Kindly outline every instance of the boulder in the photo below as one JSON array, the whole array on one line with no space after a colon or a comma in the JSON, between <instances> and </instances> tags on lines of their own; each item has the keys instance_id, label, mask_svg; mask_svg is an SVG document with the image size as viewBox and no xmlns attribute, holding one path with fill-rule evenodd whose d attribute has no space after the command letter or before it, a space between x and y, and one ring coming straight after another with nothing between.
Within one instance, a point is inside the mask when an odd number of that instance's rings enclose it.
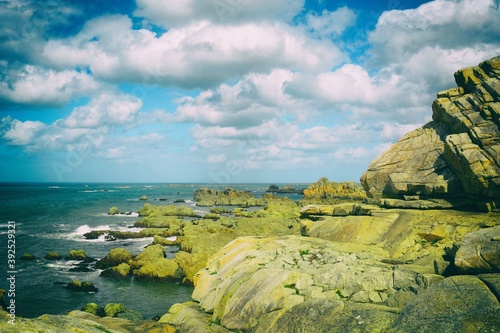
<instances>
[{"instance_id":1,"label":"boulder","mask_svg":"<svg viewBox=\"0 0 500 333\"><path fill-rule=\"evenodd\" d=\"M454 276L445 279L422 291L419 295L408 302L388 332L399 333L429 333L438 332L442 333L469 332L497 332L500 328L500 306L498 300L485 283L475 276Z\"/></svg>"},{"instance_id":2,"label":"boulder","mask_svg":"<svg viewBox=\"0 0 500 333\"><path fill-rule=\"evenodd\" d=\"M131 253L127 250L123 248L115 248L110 250L108 254L102 259L96 262L95 268L102 269L111 267L116 266L122 263L127 263L130 259L131 261L132 257Z\"/></svg>"},{"instance_id":3,"label":"boulder","mask_svg":"<svg viewBox=\"0 0 500 333\"><path fill-rule=\"evenodd\" d=\"M307 205L300 210L301 218L307 218L313 216L332 216L367 215L371 215L371 209L379 209L379 207L375 206L362 205L354 203L342 203L344 204L326 205L317 205L313 204Z\"/></svg>"},{"instance_id":4,"label":"boulder","mask_svg":"<svg viewBox=\"0 0 500 333\"><path fill-rule=\"evenodd\" d=\"M26 252L18 259L25 261L29 261L36 260L37 258L37 257L29 253L26 253Z\"/></svg>"},{"instance_id":5,"label":"boulder","mask_svg":"<svg viewBox=\"0 0 500 333\"><path fill-rule=\"evenodd\" d=\"M91 262L96 260L92 258L87 256L84 250L70 250L70 252L66 259L71 260L82 261L87 262Z\"/></svg>"},{"instance_id":6,"label":"boulder","mask_svg":"<svg viewBox=\"0 0 500 333\"><path fill-rule=\"evenodd\" d=\"M85 281L75 280L73 280L65 286L68 289L79 292L97 292L98 290L91 282Z\"/></svg>"},{"instance_id":7,"label":"boulder","mask_svg":"<svg viewBox=\"0 0 500 333\"><path fill-rule=\"evenodd\" d=\"M369 197L378 199L385 198L402 200L398 203L402 205L406 198L417 197L422 200L439 199L446 205L453 207L473 206L477 209L491 211L498 210L500 206L500 95L500 56L482 62L479 66L459 70L454 76L458 87L438 93L437 98L432 105L433 121L405 135L385 153L373 161L361 178L361 182ZM419 208L413 201L411 208ZM389 202L393 205L399 202ZM424 207L430 203L423 203Z\"/></svg>"},{"instance_id":8,"label":"boulder","mask_svg":"<svg viewBox=\"0 0 500 333\"><path fill-rule=\"evenodd\" d=\"M100 307L98 304L94 303L88 303L80 310L84 312L90 313L97 316L105 316L104 308Z\"/></svg>"},{"instance_id":9,"label":"boulder","mask_svg":"<svg viewBox=\"0 0 500 333\"><path fill-rule=\"evenodd\" d=\"M131 266L126 263L122 263L109 269L107 269L102 272L101 272L100 276L107 277L112 277L116 279L125 279L129 277L131 270Z\"/></svg>"},{"instance_id":10,"label":"boulder","mask_svg":"<svg viewBox=\"0 0 500 333\"><path fill-rule=\"evenodd\" d=\"M165 282L172 282L179 281L183 278L183 273L179 266L175 261L166 258L162 258L145 264L140 267L140 268L133 271L134 277L138 280L148 281Z\"/></svg>"},{"instance_id":11,"label":"boulder","mask_svg":"<svg viewBox=\"0 0 500 333\"><path fill-rule=\"evenodd\" d=\"M196 190L193 196L193 200L196 202L197 206L204 206L208 207L213 206L229 205L242 206L252 206L261 205L251 192L236 190L229 188L222 191L218 191L214 189L210 189L205 187L203 187L197 190Z\"/></svg>"},{"instance_id":12,"label":"boulder","mask_svg":"<svg viewBox=\"0 0 500 333\"><path fill-rule=\"evenodd\" d=\"M362 187L354 182L345 182L341 183L331 182L326 177L322 177L318 182L312 184L307 188L303 190L304 198L308 199L311 198L315 198L328 199L333 198L354 199L361 200L367 197Z\"/></svg>"},{"instance_id":13,"label":"boulder","mask_svg":"<svg viewBox=\"0 0 500 333\"><path fill-rule=\"evenodd\" d=\"M114 206L110 208L108 212L108 215L115 215L120 213L119 209L117 208L119 207Z\"/></svg>"},{"instance_id":14,"label":"boulder","mask_svg":"<svg viewBox=\"0 0 500 333\"><path fill-rule=\"evenodd\" d=\"M477 273L500 272L500 226L494 226L496 227L487 228L466 234L455 246L457 249L454 260L455 267L461 272L466 273Z\"/></svg>"},{"instance_id":15,"label":"boulder","mask_svg":"<svg viewBox=\"0 0 500 333\"><path fill-rule=\"evenodd\" d=\"M121 303L108 303L104 308L104 314L109 317L115 317L130 320L136 321L138 320L142 320L143 318L141 314L135 311L128 308L128 307Z\"/></svg>"},{"instance_id":16,"label":"boulder","mask_svg":"<svg viewBox=\"0 0 500 333\"><path fill-rule=\"evenodd\" d=\"M49 252L45 254L44 259L49 260L60 260L62 258L60 254L56 252Z\"/></svg>"}]
</instances>

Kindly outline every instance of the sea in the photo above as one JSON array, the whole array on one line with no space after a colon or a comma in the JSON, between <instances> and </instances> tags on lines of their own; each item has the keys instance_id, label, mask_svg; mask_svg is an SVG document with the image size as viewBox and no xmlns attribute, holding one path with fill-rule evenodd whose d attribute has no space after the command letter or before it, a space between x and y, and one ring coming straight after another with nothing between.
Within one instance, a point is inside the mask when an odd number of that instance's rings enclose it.
<instances>
[{"instance_id":1,"label":"sea","mask_svg":"<svg viewBox=\"0 0 500 333\"><path fill-rule=\"evenodd\" d=\"M65 259L71 250L84 250L89 257L101 259L114 247L126 247L134 256L152 242L152 238L108 241L104 237L94 240L84 239L83 234L95 230L108 230L139 231L132 225L141 218L136 213L146 202L155 205L173 204L190 206L202 216L209 208L197 207L193 199L194 192L202 186L220 190L228 187L252 192L258 198L269 188L269 184L167 184L55 183L0 183L0 277L0 288L7 291L3 299L8 303L14 298L16 316L31 318L46 314L66 314L70 311L80 309L90 302L103 306L109 303L121 303L149 318L164 315L174 303L190 301L193 288L176 283L158 283L137 281L133 278L122 280L100 277L101 270L75 271L79 262ZM97 292L77 292L64 288L73 279L91 282L98 288ZM47 252L59 252L63 260L51 261L43 258ZM38 258L32 261L18 260L25 252L34 255ZM167 257L172 258L178 250L177 246L166 247ZM114 205L125 214L107 215L108 211ZM291 199L300 199L299 195L291 195ZM146 196L148 201L140 200L141 196ZM12 250L16 250L13 262Z\"/></svg>"}]
</instances>

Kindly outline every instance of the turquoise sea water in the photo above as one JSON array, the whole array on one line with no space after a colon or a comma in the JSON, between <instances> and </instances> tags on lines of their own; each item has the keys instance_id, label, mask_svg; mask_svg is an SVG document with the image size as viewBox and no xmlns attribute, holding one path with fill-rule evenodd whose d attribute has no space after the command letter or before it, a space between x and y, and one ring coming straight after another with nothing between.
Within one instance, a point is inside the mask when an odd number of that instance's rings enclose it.
<instances>
[{"instance_id":1,"label":"turquoise sea water","mask_svg":"<svg viewBox=\"0 0 500 333\"><path fill-rule=\"evenodd\" d=\"M63 257L68 255L71 249L83 249L89 257L102 258L114 247L124 247L134 254L139 253L144 247L152 242L152 238L133 240L119 240L110 242L103 240L85 240L82 235L86 232L98 229L129 230L139 218L134 214L130 215L110 216L106 214L111 206L117 206L122 212L136 212L146 203L138 199L143 195L147 195L149 203L157 205L171 204L179 198L187 201L182 204L190 206L202 213L209 209L196 207L192 199L194 191L202 186L220 189L213 185L195 184L99 184L73 183L55 184L41 183L0 183L0 276L5 277L0 280L0 289L9 290L8 271L8 221L14 221L16 230L16 282L15 287L16 315L24 317L36 317L46 313L51 314L65 314L74 309L79 309L89 302L94 302L102 306L111 302L120 302L137 311L141 312L146 319L166 313L172 304L191 300L192 288L176 284L138 282L133 279L122 281L99 277L100 271L78 272L69 271L77 262L67 260L51 261L42 258L49 251L59 252ZM78 293L62 287L73 279L92 282L100 290L95 293ZM223 186L243 190L253 191L256 197L260 197L270 184L237 184ZM34 261L22 261L18 259L25 251L39 257ZM166 248L170 256L175 255L176 247Z\"/></svg>"}]
</instances>

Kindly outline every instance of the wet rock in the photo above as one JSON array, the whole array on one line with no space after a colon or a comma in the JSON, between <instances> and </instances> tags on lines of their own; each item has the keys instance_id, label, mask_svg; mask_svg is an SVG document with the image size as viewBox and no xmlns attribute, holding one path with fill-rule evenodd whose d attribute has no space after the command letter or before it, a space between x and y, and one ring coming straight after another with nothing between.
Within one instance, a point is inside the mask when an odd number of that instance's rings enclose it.
<instances>
[{"instance_id":1,"label":"wet rock","mask_svg":"<svg viewBox=\"0 0 500 333\"><path fill-rule=\"evenodd\" d=\"M62 259L61 255L59 253L55 252L49 252L45 254L44 259L49 260L58 260Z\"/></svg>"},{"instance_id":2,"label":"wet rock","mask_svg":"<svg viewBox=\"0 0 500 333\"><path fill-rule=\"evenodd\" d=\"M36 260L37 258L37 257L29 253L25 253L18 259L25 261L29 261Z\"/></svg>"},{"instance_id":3,"label":"wet rock","mask_svg":"<svg viewBox=\"0 0 500 333\"><path fill-rule=\"evenodd\" d=\"M97 262L95 266L95 267L99 269L103 269L111 267L116 266L122 263L127 263L130 259L131 261L132 257L131 253L127 250L123 248L115 248L111 250L110 250L108 254L102 259L98 261Z\"/></svg>"},{"instance_id":4,"label":"wet rock","mask_svg":"<svg viewBox=\"0 0 500 333\"><path fill-rule=\"evenodd\" d=\"M73 280L64 287L66 288L74 291L81 292L97 292L98 290L92 283L87 281Z\"/></svg>"}]
</instances>

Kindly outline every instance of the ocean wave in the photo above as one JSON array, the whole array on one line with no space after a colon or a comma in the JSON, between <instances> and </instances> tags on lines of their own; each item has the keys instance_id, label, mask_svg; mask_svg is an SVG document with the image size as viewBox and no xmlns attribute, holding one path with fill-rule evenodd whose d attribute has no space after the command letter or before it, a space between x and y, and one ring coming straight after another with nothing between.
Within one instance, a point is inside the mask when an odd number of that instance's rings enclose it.
<instances>
[{"instance_id":1,"label":"ocean wave","mask_svg":"<svg viewBox=\"0 0 500 333\"><path fill-rule=\"evenodd\" d=\"M87 225L82 225L78 227L74 233L71 233L76 236L78 236L76 235L82 236L87 233L94 231L102 231L109 230L111 229L109 225L103 225L95 227L91 227Z\"/></svg>"}]
</instances>

